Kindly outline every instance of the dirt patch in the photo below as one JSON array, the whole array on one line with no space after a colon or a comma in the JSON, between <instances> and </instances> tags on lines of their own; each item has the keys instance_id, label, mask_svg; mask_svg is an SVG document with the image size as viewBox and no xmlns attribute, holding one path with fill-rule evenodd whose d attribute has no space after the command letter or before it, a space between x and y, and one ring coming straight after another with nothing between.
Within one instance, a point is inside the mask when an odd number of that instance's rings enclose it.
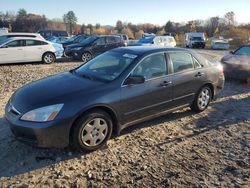
<instances>
[{"instance_id":1,"label":"dirt patch","mask_svg":"<svg viewBox=\"0 0 250 188\"><path fill-rule=\"evenodd\" d=\"M31 64L22 65L0 66L0 183L0 187L14 187L18 186L29 187L87 187L172 187L248 187L250 182L250 90L246 84L235 82L226 82L224 90L216 101L212 103L206 111L196 114L187 108L129 128L123 131L121 136L112 138L105 148L91 153L81 153L55 149L41 149L25 145L15 140L10 131L7 123L4 118L4 106L11 95L16 89L25 84L43 77L67 70L80 65L78 62L65 62L51 65ZM222 51L211 51L199 50L201 54L219 59L224 55Z\"/></svg>"}]
</instances>

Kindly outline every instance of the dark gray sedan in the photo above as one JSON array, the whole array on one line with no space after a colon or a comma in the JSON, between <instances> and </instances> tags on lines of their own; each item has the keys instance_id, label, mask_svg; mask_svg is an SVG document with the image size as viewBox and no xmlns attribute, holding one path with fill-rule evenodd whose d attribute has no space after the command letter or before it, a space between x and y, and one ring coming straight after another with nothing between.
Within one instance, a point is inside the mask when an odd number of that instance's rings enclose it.
<instances>
[{"instance_id":1,"label":"dark gray sedan","mask_svg":"<svg viewBox=\"0 0 250 188\"><path fill-rule=\"evenodd\" d=\"M221 59L222 64L224 67L225 74L226 78L236 79L240 80L247 81L247 79L250 79L250 44L246 44L248 45L244 45L234 51L231 51L230 54L229 54L225 56Z\"/></svg>"},{"instance_id":2,"label":"dark gray sedan","mask_svg":"<svg viewBox=\"0 0 250 188\"><path fill-rule=\"evenodd\" d=\"M107 142L113 132L120 133L121 130L131 125L154 118L175 110L189 106L196 112L200 112L206 109L209 104L223 88L224 84L224 76L222 66L218 63L212 63L189 50L174 48L144 47L124 47L112 50L98 56L87 63L73 70L30 83L17 90L10 99L5 109L6 117L10 124L10 127L17 139L42 147L65 147L69 145L75 148L91 151L101 147Z\"/></svg>"}]
</instances>

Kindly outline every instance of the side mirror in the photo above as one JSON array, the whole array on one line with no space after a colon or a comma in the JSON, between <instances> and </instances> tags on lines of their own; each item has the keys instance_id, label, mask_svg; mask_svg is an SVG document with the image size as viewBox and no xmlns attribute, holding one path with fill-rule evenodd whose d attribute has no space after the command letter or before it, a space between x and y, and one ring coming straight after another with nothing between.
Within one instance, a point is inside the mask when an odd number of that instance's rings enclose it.
<instances>
[{"instance_id":1,"label":"side mirror","mask_svg":"<svg viewBox=\"0 0 250 188\"><path fill-rule=\"evenodd\" d=\"M234 54L234 51L230 51L229 53L232 54Z\"/></svg>"},{"instance_id":2,"label":"side mirror","mask_svg":"<svg viewBox=\"0 0 250 188\"><path fill-rule=\"evenodd\" d=\"M124 85L132 85L141 84L145 82L145 80L144 76L138 75L132 75L130 76L125 80Z\"/></svg>"}]
</instances>

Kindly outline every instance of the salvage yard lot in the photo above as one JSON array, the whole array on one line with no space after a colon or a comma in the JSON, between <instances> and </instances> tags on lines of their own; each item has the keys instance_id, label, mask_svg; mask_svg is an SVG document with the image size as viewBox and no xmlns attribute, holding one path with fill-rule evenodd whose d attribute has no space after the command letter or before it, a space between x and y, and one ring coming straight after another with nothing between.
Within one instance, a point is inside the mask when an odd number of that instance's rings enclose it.
<instances>
[{"instance_id":1,"label":"salvage yard lot","mask_svg":"<svg viewBox=\"0 0 250 188\"><path fill-rule=\"evenodd\" d=\"M199 114L195 114L188 108L161 117L132 127L124 130L120 136L115 136L108 142L108 146L100 150L90 153L82 153L56 149L41 149L25 145L15 140L10 131L7 123L4 118L4 107L12 93L24 84L56 73L69 70L80 65L80 62L59 62L51 65L35 64L9 65L0 66L0 187L15 186L33 186L82 187L90 186L105 187L165 187L169 186L184 187L248 187L250 183L250 89L246 84L232 81L226 81L224 90L216 101L212 103L208 109ZM196 50L206 57L219 60L227 52L223 51Z\"/></svg>"}]
</instances>

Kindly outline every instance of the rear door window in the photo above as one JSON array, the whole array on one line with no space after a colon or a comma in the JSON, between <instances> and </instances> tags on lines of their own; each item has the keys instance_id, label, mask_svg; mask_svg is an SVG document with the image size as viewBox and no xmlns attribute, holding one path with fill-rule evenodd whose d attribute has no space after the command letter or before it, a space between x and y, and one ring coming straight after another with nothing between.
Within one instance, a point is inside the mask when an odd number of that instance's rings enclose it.
<instances>
[{"instance_id":1,"label":"rear door window","mask_svg":"<svg viewBox=\"0 0 250 188\"><path fill-rule=\"evenodd\" d=\"M172 52L170 53L169 54L170 59L172 62L173 68L173 72L175 73L189 71L194 69L194 67L193 58L191 54L184 52Z\"/></svg>"},{"instance_id":2,"label":"rear door window","mask_svg":"<svg viewBox=\"0 0 250 188\"><path fill-rule=\"evenodd\" d=\"M105 43L105 37L102 37L100 38L95 41L95 45L100 46L101 45L105 45L106 41Z\"/></svg>"},{"instance_id":3,"label":"rear door window","mask_svg":"<svg viewBox=\"0 0 250 188\"><path fill-rule=\"evenodd\" d=\"M36 46L41 45L41 41L33 40L25 40L26 42L26 46Z\"/></svg>"},{"instance_id":4,"label":"rear door window","mask_svg":"<svg viewBox=\"0 0 250 188\"><path fill-rule=\"evenodd\" d=\"M119 38L117 37L107 37L107 43L110 44L116 43L116 38Z\"/></svg>"}]
</instances>

